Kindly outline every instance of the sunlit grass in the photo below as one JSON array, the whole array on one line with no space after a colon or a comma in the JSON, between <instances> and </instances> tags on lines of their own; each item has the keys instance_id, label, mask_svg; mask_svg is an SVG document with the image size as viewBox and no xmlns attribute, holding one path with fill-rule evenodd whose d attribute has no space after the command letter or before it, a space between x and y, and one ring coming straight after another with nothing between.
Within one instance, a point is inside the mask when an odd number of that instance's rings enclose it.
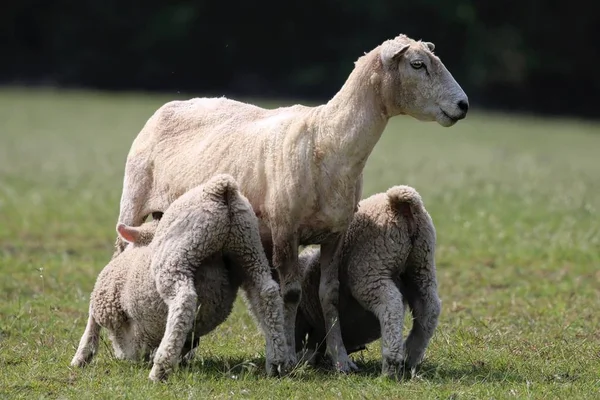
<instances>
[{"instance_id":1,"label":"sunlit grass","mask_svg":"<svg viewBox=\"0 0 600 400\"><path fill-rule=\"evenodd\" d=\"M410 184L420 192L436 225L438 238L437 263L443 309L440 325L430 346L420 375L411 381L393 382L379 377L379 341L355 357L363 371L348 377L302 367L293 377L274 379L264 376L264 341L240 300L229 320L204 339L193 365L174 374L166 385L148 383L149 366L113 360L108 342L102 344L96 361L81 371L68 366L84 328L89 294L97 275L111 256L125 157L132 140L153 111L172 96L126 95L13 89L0 91L0 398L217 398L596 398L600 389L600 125L584 122L472 112L467 119L450 129L400 116L392 120L368 162L365 175L364 197L397 184Z\"/></svg>"}]
</instances>

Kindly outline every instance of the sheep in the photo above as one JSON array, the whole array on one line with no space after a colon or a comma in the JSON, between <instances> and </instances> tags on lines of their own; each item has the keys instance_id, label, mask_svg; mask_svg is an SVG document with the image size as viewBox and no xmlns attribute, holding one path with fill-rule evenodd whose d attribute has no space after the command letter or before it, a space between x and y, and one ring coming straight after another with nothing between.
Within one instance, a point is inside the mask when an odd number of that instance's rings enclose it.
<instances>
[{"instance_id":1,"label":"sheep","mask_svg":"<svg viewBox=\"0 0 600 400\"><path fill-rule=\"evenodd\" d=\"M91 361L97 349L101 326L107 328L117 359L140 360L154 350L153 367L148 378L154 381L165 380L176 365L180 356L190 352L196 347L199 337L211 331L225 320L230 313L239 287L245 292L245 297L266 338L267 374L285 373L291 366L283 329L283 301L279 286L272 277L268 261L261 244L257 218L247 200L239 191L238 185L230 175L220 174L192 189L173 202L158 221L147 222L138 228L119 223L117 230L121 238L131 244L105 267L99 275L90 298L88 322L71 365L82 366Z\"/></svg>"},{"instance_id":2,"label":"sheep","mask_svg":"<svg viewBox=\"0 0 600 400\"><path fill-rule=\"evenodd\" d=\"M349 353L364 349L367 344L381 337L382 359L382 374L396 377L405 372L413 372L421 361L438 322L442 304L438 296L435 261L436 231L430 216L424 207L419 193L409 186L399 185L361 201L344 239L339 266L340 286L339 310L344 344ZM320 280L319 250L309 246L299 256L303 293L297 316L296 335L297 351L302 353L311 364L322 357L321 347L326 336L323 314L317 300ZM404 309L406 302L411 309L414 323L405 345L402 337L403 329Z\"/></svg>"},{"instance_id":3,"label":"sheep","mask_svg":"<svg viewBox=\"0 0 600 400\"><path fill-rule=\"evenodd\" d=\"M185 101L171 101L160 107L147 121L131 145L126 161L118 222L137 227L150 215L160 215L177 197L217 173L229 173L236 179L259 219L262 242L271 264L279 273L284 302L284 320L287 345L291 356L295 357L294 323L301 292L298 258L298 245L320 245L320 265L322 269L319 297L329 335L327 348L339 372L349 372L355 368L343 345L338 319L337 302L338 294L337 257L342 239L362 194L362 172L366 162L392 116L406 114L423 121L436 121L445 128L451 126L467 115L468 97L433 51L435 45L400 35L385 42L358 59L352 72L339 92L325 104L314 107L299 105L269 109L225 98L195 98ZM122 251L127 244L117 236L114 256Z\"/></svg>"}]
</instances>

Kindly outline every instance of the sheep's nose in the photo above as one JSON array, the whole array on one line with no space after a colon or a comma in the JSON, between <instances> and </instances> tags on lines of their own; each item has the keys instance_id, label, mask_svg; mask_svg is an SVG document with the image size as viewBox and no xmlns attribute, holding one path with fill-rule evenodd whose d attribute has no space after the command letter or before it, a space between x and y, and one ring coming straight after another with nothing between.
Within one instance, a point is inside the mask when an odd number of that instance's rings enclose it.
<instances>
[{"instance_id":1,"label":"sheep's nose","mask_svg":"<svg viewBox=\"0 0 600 400\"><path fill-rule=\"evenodd\" d=\"M469 104L467 100L460 100L457 104L458 108L465 113L467 112L469 108Z\"/></svg>"}]
</instances>

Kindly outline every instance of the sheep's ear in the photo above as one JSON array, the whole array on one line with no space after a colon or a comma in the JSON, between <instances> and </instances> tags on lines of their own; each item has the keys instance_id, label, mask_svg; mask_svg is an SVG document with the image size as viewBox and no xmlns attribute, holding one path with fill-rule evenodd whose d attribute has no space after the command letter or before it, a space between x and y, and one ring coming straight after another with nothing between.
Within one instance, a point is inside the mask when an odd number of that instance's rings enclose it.
<instances>
[{"instance_id":1,"label":"sheep's ear","mask_svg":"<svg viewBox=\"0 0 600 400\"><path fill-rule=\"evenodd\" d=\"M116 229L120 237L124 240L129 243L135 243L139 239L140 233L139 228L129 226L123 223L119 223Z\"/></svg>"},{"instance_id":2,"label":"sheep's ear","mask_svg":"<svg viewBox=\"0 0 600 400\"><path fill-rule=\"evenodd\" d=\"M423 44L427 46L427 47L432 53L435 49L435 45L431 42L423 42Z\"/></svg>"},{"instance_id":3,"label":"sheep's ear","mask_svg":"<svg viewBox=\"0 0 600 400\"><path fill-rule=\"evenodd\" d=\"M392 57L392 60L396 61L400 59L406 52L409 49L410 45L406 44L408 45L405 45L394 53Z\"/></svg>"},{"instance_id":4,"label":"sheep's ear","mask_svg":"<svg viewBox=\"0 0 600 400\"><path fill-rule=\"evenodd\" d=\"M383 46L381 50L381 58L384 65L390 65L390 63L394 61L398 61L406 52L411 45L407 44L399 48L396 46L389 45L387 46Z\"/></svg>"}]
</instances>

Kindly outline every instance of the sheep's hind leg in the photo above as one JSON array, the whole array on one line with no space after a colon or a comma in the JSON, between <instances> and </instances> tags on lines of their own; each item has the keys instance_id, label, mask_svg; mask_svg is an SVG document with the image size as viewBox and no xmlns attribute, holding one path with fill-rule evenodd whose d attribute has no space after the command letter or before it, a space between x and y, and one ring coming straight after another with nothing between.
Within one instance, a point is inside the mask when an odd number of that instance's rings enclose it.
<instances>
[{"instance_id":1,"label":"sheep's hind leg","mask_svg":"<svg viewBox=\"0 0 600 400\"><path fill-rule=\"evenodd\" d=\"M91 312L91 308L90 307L87 325L83 335L81 338L77 351L71 362L71 366L78 367L82 367L91 361L98 348L100 331L101 327L94 319Z\"/></svg>"},{"instance_id":2,"label":"sheep's hind leg","mask_svg":"<svg viewBox=\"0 0 600 400\"><path fill-rule=\"evenodd\" d=\"M349 357L343 341L341 330L341 325L339 319L339 257L343 235L339 235L332 241L321 245L320 265L321 271L319 290L319 297L325 321L326 341L327 354L330 358L335 368L340 372L346 373L359 369Z\"/></svg>"},{"instance_id":3,"label":"sheep's hind leg","mask_svg":"<svg viewBox=\"0 0 600 400\"><path fill-rule=\"evenodd\" d=\"M369 279L369 282L364 282L352 288L352 294L359 302L367 307L379 319L381 330L382 374L392 377L401 377L403 370L404 357L403 350L403 339L402 335L404 318L404 306L402 294L392 279L388 277L379 277L376 279Z\"/></svg>"},{"instance_id":4,"label":"sheep's hind leg","mask_svg":"<svg viewBox=\"0 0 600 400\"><path fill-rule=\"evenodd\" d=\"M273 235L273 264L278 272L280 286L283 298L284 316L284 329L287 346L288 357L295 364L296 360L295 343L295 325L297 312L302 293L301 284L298 269L298 240L296 236L289 237Z\"/></svg>"},{"instance_id":5,"label":"sheep's hind leg","mask_svg":"<svg viewBox=\"0 0 600 400\"><path fill-rule=\"evenodd\" d=\"M157 279L157 289L165 301L168 307L168 316L164 335L154 358L154 364L149 376L150 380L157 381L165 380L172 371L180 357L187 337L193 326L197 300L193 279L189 279L181 274L173 274L164 279Z\"/></svg>"}]
</instances>

